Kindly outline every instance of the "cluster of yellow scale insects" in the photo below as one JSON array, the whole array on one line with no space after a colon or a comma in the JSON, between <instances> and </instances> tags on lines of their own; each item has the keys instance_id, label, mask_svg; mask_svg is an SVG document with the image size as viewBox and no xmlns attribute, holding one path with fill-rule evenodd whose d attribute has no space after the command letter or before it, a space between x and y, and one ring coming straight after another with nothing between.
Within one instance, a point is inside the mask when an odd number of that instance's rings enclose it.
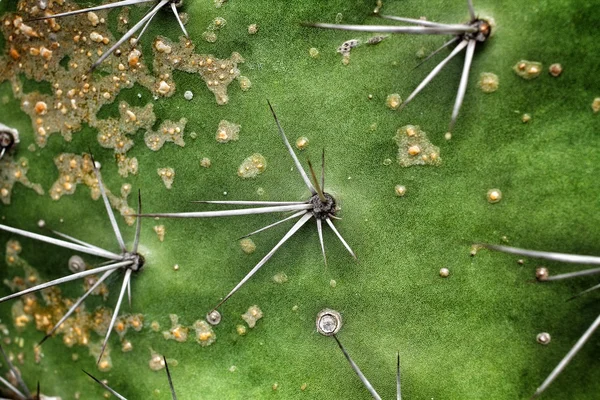
<instances>
[{"instance_id":1,"label":"cluster of yellow scale insects","mask_svg":"<svg viewBox=\"0 0 600 400\"><path fill-rule=\"evenodd\" d=\"M41 185L30 182L27 177L27 173L29 168L29 161L25 158L21 158L17 161L13 160L12 156L6 155L4 158L0 159L0 199L4 205L10 204L12 191L15 183L18 182L24 186L33 190L40 195L44 195L44 191Z\"/></svg>"},{"instance_id":2,"label":"cluster of yellow scale insects","mask_svg":"<svg viewBox=\"0 0 600 400\"><path fill-rule=\"evenodd\" d=\"M426 133L417 126L411 125L407 125L398 129L395 138L398 148L398 152L397 159L399 164L404 167L409 167L415 165L439 165L441 161L439 148L433 145L429 140Z\"/></svg>"},{"instance_id":3,"label":"cluster of yellow scale insects","mask_svg":"<svg viewBox=\"0 0 600 400\"><path fill-rule=\"evenodd\" d=\"M242 164L238 168L238 176L245 179L251 178L255 178L266 170L267 165L266 160L260 153L255 153L243 160Z\"/></svg>"},{"instance_id":4,"label":"cluster of yellow scale insects","mask_svg":"<svg viewBox=\"0 0 600 400\"><path fill-rule=\"evenodd\" d=\"M56 157L54 161L59 173L59 177L50 190L50 197L54 200L58 200L64 195L69 195L74 193L78 184L83 184L89 187L92 199L98 200L101 194L97 178L94 171L91 158L88 154L80 155L65 153ZM126 183L121 186L121 196L118 197L111 193L109 189L105 188L107 195L112 206L124 217L127 224L131 225L135 222L134 211L128 204L127 200L131 192L131 185Z\"/></svg>"}]
</instances>

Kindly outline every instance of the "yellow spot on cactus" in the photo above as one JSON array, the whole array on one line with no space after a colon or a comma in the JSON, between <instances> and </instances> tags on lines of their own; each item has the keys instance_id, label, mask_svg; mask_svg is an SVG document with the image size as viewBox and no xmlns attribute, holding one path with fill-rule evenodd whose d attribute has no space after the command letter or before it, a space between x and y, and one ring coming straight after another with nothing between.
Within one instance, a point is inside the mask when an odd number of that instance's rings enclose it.
<instances>
[{"instance_id":1,"label":"yellow spot on cactus","mask_svg":"<svg viewBox=\"0 0 600 400\"><path fill-rule=\"evenodd\" d=\"M550 65L549 70L550 75L554 76L552 77L557 77L561 75L563 70L562 65L559 63L555 63Z\"/></svg>"},{"instance_id":2,"label":"yellow spot on cactus","mask_svg":"<svg viewBox=\"0 0 600 400\"><path fill-rule=\"evenodd\" d=\"M499 202L502 198L502 194L500 190L498 189L489 189L487 193L487 199L489 203L495 203Z\"/></svg>"},{"instance_id":3,"label":"yellow spot on cactus","mask_svg":"<svg viewBox=\"0 0 600 400\"><path fill-rule=\"evenodd\" d=\"M167 189L171 189L172 187L175 175L175 172L173 168L168 167L166 168L161 168L157 169L157 173L161 178L164 184Z\"/></svg>"},{"instance_id":4,"label":"yellow spot on cactus","mask_svg":"<svg viewBox=\"0 0 600 400\"><path fill-rule=\"evenodd\" d=\"M243 252L247 254L251 254L256 250L256 246L252 239L248 238L245 238L240 240L240 246Z\"/></svg>"},{"instance_id":5,"label":"yellow spot on cactus","mask_svg":"<svg viewBox=\"0 0 600 400\"><path fill-rule=\"evenodd\" d=\"M514 65L513 69L516 74L524 79L528 80L533 79L539 76L542 70L542 64L539 62L529 61L525 60L521 60L516 64Z\"/></svg>"},{"instance_id":6,"label":"yellow spot on cactus","mask_svg":"<svg viewBox=\"0 0 600 400\"><path fill-rule=\"evenodd\" d=\"M288 280L288 279L287 275L283 272L278 272L280 273L275 274L272 278L275 283L282 284L287 282Z\"/></svg>"},{"instance_id":7,"label":"yellow spot on cactus","mask_svg":"<svg viewBox=\"0 0 600 400\"><path fill-rule=\"evenodd\" d=\"M230 141L237 141L239 138L239 134L241 127L241 125L230 122L225 120L221 120L218 127L215 137L216 141L220 143L226 143Z\"/></svg>"},{"instance_id":8,"label":"yellow spot on cactus","mask_svg":"<svg viewBox=\"0 0 600 400\"><path fill-rule=\"evenodd\" d=\"M244 179L255 178L266 170L267 165L266 160L261 154L256 153L243 160L242 164L238 168L238 176Z\"/></svg>"},{"instance_id":9,"label":"yellow spot on cactus","mask_svg":"<svg viewBox=\"0 0 600 400\"><path fill-rule=\"evenodd\" d=\"M596 113L600 112L600 97L596 97L593 101L591 105L591 107L594 113Z\"/></svg>"},{"instance_id":10,"label":"yellow spot on cactus","mask_svg":"<svg viewBox=\"0 0 600 400\"><path fill-rule=\"evenodd\" d=\"M201 167L206 168L210 168L212 164L210 159L205 157L200 161L200 163Z\"/></svg>"},{"instance_id":11,"label":"yellow spot on cactus","mask_svg":"<svg viewBox=\"0 0 600 400\"><path fill-rule=\"evenodd\" d=\"M308 147L309 143L309 141L307 137L302 136L297 139L295 144L297 148L297 149L302 150L306 149Z\"/></svg>"},{"instance_id":12,"label":"yellow spot on cactus","mask_svg":"<svg viewBox=\"0 0 600 400\"><path fill-rule=\"evenodd\" d=\"M196 340L201 346L205 347L211 345L216 340L216 336L212 328L206 321L202 320L197 320L194 324L194 328L196 332Z\"/></svg>"},{"instance_id":13,"label":"yellow spot on cactus","mask_svg":"<svg viewBox=\"0 0 600 400\"><path fill-rule=\"evenodd\" d=\"M153 228L158 237L159 242L163 242L164 241L165 233L165 226L163 225L157 225L153 227Z\"/></svg>"},{"instance_id":14,"label":"yellow spot on cactus","mask_svg":"<svg viewBox=\"0 0 600 400\"><path fill-rule=\"evenodd\" d=\"M386 106L391 109L393 110L397 110L401 104L402 101L399 94L395 93L387 96L386 101Z\"/></svg>"},{"instance_id":15,"label":"yellow spot on cactus","mask_svg":"<svg viewBox=\"0 0 600 400\"><path fill-rule=\"evenodd\" d=\"M154 371L158 371L164 368L165 368L165 363L162 355L159 354L155 352L151 349L151 356L149 361L149 365L150 369Z\"/></svg>"},{"instance_id":16,"label":"yellow spot on cactus","mask_svg":"<svg viewBox=\"0 0 600 400\"><path fill-rule=\"evenodd\" d=\"M167 340L174 340L178 342L183 342L187 341L189 330L190 329L178 323L178 316L175 314L170 314L169 317L171 321L171 330L163 332L163 337Z\"/></svg>"},{"instance_id":17,"label":"yellow spot on cactus","mask_svg":"<svg viewBox=\"0 0 600 400\"><path fill-rule=\"evenodd\" d=\"M399 164L404 167L416 165L438 165L442 162L439 153L439 148L432 144L427 137L426 133L421 130L418 126L408 125L398 129L395 139L399 147L397 159Z\"/></svg>"},{"instance_id":18,"label":"yellow spot on cactus","mask_svg":"<svg viewBox=\"0 0 600 400\"><path fill-rule=\"evenodd\" d=\"M242 315L242 319L248 324L249 328L254 328L256 324L257 321L263 317L263 315L262 310L256 305L250 306L246 313Z\"/></svg>"},{"instance_id":19,"label":"yellow spot on cactus","mask_svg":"<svg viewBox=\"0 0 600 400\"><path fill-rule=\"evenodd\" d=\"M247 329L243 324L242 326L241 324L236 326L236 331L238 334L238 335L242 336L246 335L247 331Z\"/></svg>"},{"instance_id":20,"label":"yellow spot on cactus","mask_svg":"<svg viewBox=\"0 0 600 400\"><path fill-rule=\"evenodd\" d=\"M480 89L485 93L490 93L494 92L498 89L499 85L499 79L497 75L493 73L488 72L480 73L479 85Z\"/></svg>"}]
</instances>

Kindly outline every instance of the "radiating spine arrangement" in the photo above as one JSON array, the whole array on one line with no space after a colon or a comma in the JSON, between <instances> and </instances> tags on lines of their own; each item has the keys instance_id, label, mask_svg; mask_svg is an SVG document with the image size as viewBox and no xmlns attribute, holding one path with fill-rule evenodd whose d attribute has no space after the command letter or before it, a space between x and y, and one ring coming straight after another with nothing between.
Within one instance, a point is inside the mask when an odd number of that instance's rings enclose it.
<instances>
[{"instance_id":1,"label":"radiating spine arrangement","mask_svg":"<svg viewBox=\"0 0 600 400\"><path fill-rule=\"evenodd\" d=\"M137 219L136 230L132 250L128 251L117 223L103 184L100 172L92 157L91 162L94 168L102 198L117 242L120 248L120 253L115 253L59 232L53 231L57 235L67 240L62 240L0 224L0 230L20 235L29 238L79 252L106 259L107 262L96 268L76 273L28 288L19 292L0 298L0 303L54 286L101 273L103 274L90 289L71 306L67 312L45 337L41 340L40 345L54 333L76 310L91 293L114 272L120 270L124 271L124 276L119 297L106 334L98 360L99 363L104 353L111 333L117 319L126 290L131 304L131 292L130 287L132 274L140 271L144 265L145 259L138 251L141 228L141 219ZM138 195L138 213L141 213L141 195Z\"/></svg>"},{"instance_id":2,"label":"radiating spine arrangement","mask_svg":"<svg viewBox=\"0 0 600 400\"><path fill-rule=\"evenodd\" d=\"M349 31L406 34L441 35L455 35L455 37L449 40L422 62L426 61L446 47L459 42L449 55L437 65L406 99L398 109L402 110L420 92L426 87L453 58L466 49L466 54L463 69L448 131L452 132L465 97L471 65L477 43L483 43L489 38L492 32L492 22L479 18L475 11L471 0L467 1L470 17L470 22L463 24L447 24L428 21L424 20L384 15L378 13L374 14L385 19L412 24L411 26L365 25L351 25L320 23L307 23L306 26L328 29L333 29Z\"/></svg>"},{"instance_id":3,"label":"radiating spine arrangement","mask_svg":"<svg viewBox=\"0 0 600 400\"><path fill-rule=\"evenodd\" d=\"M581 255L550 252L530 250L507 246L487 244L481 244L479 245L489 249L506 253L561 262L592 265L600 265L600 257ZM568 364L589 339L600 325L600 317L599 315L571 349L553 370L550 374L538 388L532 397L532 399L539 397L550 385L566 367ZM567 273L555 275L548 275L546 271L537 274L538 280L542 282L568 279L588 275L600 274L600 268L592 268L571 273ZM600 288L600 283L572 297L572 299L581 295Z\"/></svg>"},{"instance_id":4,"label":"radiating spine arrangement","mask_svg":"<svg viewBox=\"0 0 600 400\"><path fill-rule=\"evenodd\" d=\"M97 6L56 14L47 14L41 17L31 19L31 21L59 18L81 14L95 11L104 10L146 3L154 3L155 5L147 12L145 16L130 29L108 50L101 55L97 61L93 63L91 69L94 70L118 48L139 31L140 33L135 40L136 45L156 15L166 6L170 6L184 35L188 38L188 33L180 17L177 9L183 5L183 0L123 0Z\"/></svg>"},{"instance_id":5,"label":"radiating spine arrangement","mask_svg":"<svg viewBox=\"0 0 600 400\"><path fill-rule=\"evenodd\" d=\"M246 235L246 237L268 229L293 218L300 218L293 226L260 262L214 307L209 315L215 311L233 295L274 255L277 250L305 224L314 217L316 221L319 239L323 256L326 262L322 228L323 220L327 223L350 254L356 259L356 255L334 225L331 219L336 219L337 204L334 198L324 191L325 178L324 167L324 151L322 158L322 170L321 181L320 184L309 161L309 167L313 181L310 180L290 144L269 101L269 107L276 123L279 133L299 172L306 186L313 195L308 200L300 202L273 202L251 201L196 201L202 203L228 205L259 205L264 207L233 209L235 210L172 213L159 213L141 214L140 217L163 218L199 218L220 217L283 212L295 212L292 215Z\"/></svg>"}]
</instances>

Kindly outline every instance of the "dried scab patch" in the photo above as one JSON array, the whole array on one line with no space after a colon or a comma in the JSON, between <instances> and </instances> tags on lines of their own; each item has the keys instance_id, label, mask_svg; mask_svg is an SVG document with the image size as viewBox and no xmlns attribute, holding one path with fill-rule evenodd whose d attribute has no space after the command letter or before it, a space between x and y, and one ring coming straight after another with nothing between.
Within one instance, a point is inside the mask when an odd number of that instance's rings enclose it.
<instances>
[{"instance_id":1,"label":"dried scab patch","mask_svg":"<svg viewBox=\"0 0 600 400\"><path fill-rule=\"evenodd\" d=\"M165 233L165 226L163 225L157 225L153 227L154 230L157 235L159 241L162 242L164 241Z\"/></svg>"},{"instance_id":2,"label":"dried scab patch","mask_svg":"<svg viewBox=\"0 0 600 400\"><path fill-rule=\"evenodd\" d=\"M250 156L246 158L238 168L238 176L244 179L255 178L266 170L267 165L266 160L260 153L255 153Z\"/></svg>"},{"instance_id":3,"label":"dried scab patch","mask_svg":"<svg viewBox=\"0 0 600 400\"><path fill-rule=\"evenodd\" d=\"M263 317L263 313L261 309L256 305L252 305L247 311L247 312L242 315L242 319L247 323L249 328L254 328L258 320L259 320Z\"/></svg>"},{"instance_id":4,"label":"dried scab patch","mask_svg":"<svg viewBox=\"0 0 600 400\"><path fill-rule=\"evenodd\" d=\"M113 149L116 154L124 154L132 148L135 143L127 136L135 134L139 129L150 130L156 121L156 117L153 111L153 104L149 104L144 107L131 107L127 102L121 102L119 105L120 118L99 119L93 118L90 125L98 129L99 132L97 136L98 141L102 147Z\"/></svg>"},{"instance_id":5,"label":"dried scab patch","mask_svg":"<svg viewBox=\"0 0 600 400\"><path fill-rule=\"evenodd\" d=\"M600 97L596 97L593 101L591 105L591 107L594 113L596 113L600 112Z\"/></svg>"},{"instance_id":6,"label":"dried scab patch","mask_svg":"<svg viewBox=\"0 0 600 400\"><path fill-rule=\"evenodd\" d=\"M189 328L179 324L178 319L179 317L175 314L170 314L169 317L171 321L171 328L167 331L163 331L163 337L167 340L174 340L178 342L186 342L188 338L189 332Z\"/></svg>"},{"instance_id":7,"label":"dried scab patch","mask_svg":"<svg viewBox=\"0 0 600 400\"><path fill-rule=\"evenodd\" d=\"M172 48L171 54L155 52L154 68L160 77L162 75L168 85L174 89L175 83L172 79L171 71L175 69L190 73L199 73L207 85L208 89L214 93L218 104L223 105L228 103L227 88L232 81L240 75L238 64L245 62L239 53L234 52L229 59L218 59L211 55L194 54L194 46L190 41L183 38L179 43L173 43L168 39L160 36L157 40L161 41Z\"/></svg>"},{"instance_id":8,"label":"dried scab patch","mask_svg":"<svg viewBox=\"0 0 600 400\"><path fill-rule=\"evenodd\" d=\"M41 186L41 185L30 182L27 176L29 165L27 158L21 158L17 161L14 161L10 155L6 155L4 158L0 159L0 199L4 205L10 204L11 200L12 191L15 183L18 182L24 186L33 190L39 195L43 195L44 191Z\"/></svg>"},{"instance_id":9,"label":"dried scab patch","mask_svg":"<svg viewBox=\"0 0 600 400\"><path fill-rule=\"evenodd\" d=\"M158 168L157 171L158 174L161 178L164 184L167 189L171 189L174 180L175 174L175 172L173 168L167 167L165 168Z\"/></svg>"},{"instance_id":10,"label":"dried scab patch","mask_svg":"<svg viewBox=\"0 0 600 400\"><path fill-rule=\"evenodd\" d=\"M196 341L203 347L209 346L214 343L216 339L216 335L213 330L211 325L206 322L207 321L202 320L198 320L194 323L194 327L196 334Z\"/></svg>"},{"instance_id":11,"label":"dried scab patch","mask_svg":"<svg viewBox=\"0 0 600 400\"><path fill-rule=\"evenodd\" d=\"M254 34L258 33L259 28L257 24L252 24L248 26L248 34L252 35L256 35Z\"/></svg>"},{"instance_id":12,"label":"dried scab patch","mask_svg":"<svg viewBox=\"0 0 600 400\"><path fill-rule=\"evenodd\" d=\"M562 73L563 69L561 64L559 63L553 63L555 64L551 64L549 68L549 73L554 77L559 77Z\"/></svg>"},{"instance_id":13,"label":"dried scab patch","mask_svg":"<svg viewBox=\"0 0 600 400\"><path fill-rule=\"evenodd\" d=\"M103 372L107 372L111 370L113 365L112 363L112 359L110 355L111 351L110 345L107 345L103 352L103 344L99 342L97 343L93 343L89 345L89 353L92 357L96 359L100 358L97 364L98 369ZM101 353L103 355L100 357Z\"/></svg>"},{"instance_id":14,"label":"dried scab patch","mask_svg":"<svg viewBox=\"0 0 600 400\"><path fill-rule=\"evenodd\" d=\"M165 362L163 356L151 349L150 350L151 354L149 362L149 366L152 371L158 371L164 368L165 368Z\"/></svg>"},{"instance_id":15,"label":"dried scab patch","mask_svg":"<svg viewBox=\"0 0 600 400\"><path fill-rule=\"evenodd\" d=\"M288 280L288 279L287 275L283 272L280 272L276 274L272 278L275 283L280 284L286 283Z\"/></svg>"},{"instance_id":16,"label":"dried scab patch","mask_svg":"<svg viewBox=\"0 0 600 400\"><path fill-rule=\"evenodd\" d=\"M156 151L160 150L166 142L172 142L181 147L185 147L184 132L187 121L186 117L179 120L181 121L176 122L168 120L161 124L157 131L152 131L150 130L145 133L144 140L149 149Z\"/></svg>"},{"instance_id":17,"label":"dried scab patch","mask_svg":"<svg viewBox=\"0 0 600 400\"><path fill-rule=\"evenodd\" d=\"M241 129L241 125L225 120L221 120L218 126L215 136L216 141L220 143L226 143L231 141L235 141L239 140L239 133Z\"/></svg>"},{"instance_id":18,"label":"dried scab patch","mask_svg":"<svg viewBox=\"0 0 600 400\"><path fill-rule=\"evenodd\" d=\"M488 190L488 191L486 195L487 201L490 203L497 203L501 201L502 197L502 193L499 189L496 188Z\"/></svg>"},{"instance_id":19,"label":"dried scab patch","mask_svg":"<svg viewBox=\"0 0 600 400\"><path fill-rule=\"evenodd\" d=\"M245 76L239 76L238 79L239 84L242 91L247 91L251 88L252 84L249 78Z\"/></svg>"},{"instance_id":20,"label":"dried scab patch","mask_svg":"<svg viewBox=\"0 0 600 400\"><path fill-rule=\"evenodd\" d=\"M236 326L236 331L238 335L242 336L246 335L247 331L247 330L246 326L240 324Z\"/></svg>"},{"instance_id":21,"label":"dried scab patch","mask_svg":"<svg viewBox=\"0 0 600 400\"><path fill-rule=\"evenodd\" d=\"M542 63L533 61L522 60L514 65L513 69L516 74L524 79L528 80L533 79L537 77L541 74L542 70Z\"/></svg>"},{"instance_id":22,"label":"dried scab patch","mask_svg":"<svg viewBox=\"0 0 600 400\"><path fill-rule=\"evenodd\" d=\"M210 159L206 157L204 157L200 162L200 166L204 168L210 168L212 164Z\"/></svg>"},{"instance_id":23,"label":"dried scab patch","mask_svg":"<svg viewBox=\"0 0 600 400\"><path fill-rule=\"evenodd\" d=\"M406 193L406 187L403 185L396 185L394 189L395 191L396 196L401 197L403 197Z\"/></svg>"},{"instance_id":24,"label":"dried scab patch","mask_svg":"<svg viewBox=\"0 0 600 400\"><path fill-rule=\"evenodd\" d=\"M399 94L395 93L387 96L386 101L386 106L391 109L393 110L397 110L400 106L402 102L402 100Z\"/></svg>"},{"instance_id":25,"label":"dried scab patch","mask_svg":"<svg viewBox=\"0 0 600 400\"><path fill-rule=\"evenodd\" d=\"M212 43L216 42L217 38L217 32L227 24L226 20L221 17L216 17L209 25L206 30L202 35L204 39L208 42ZM250 27L249 30L250 32Z\"/></svg>"},{"instance_id":26,"label":"dried scab patch","mask_svg":"<svg viewBox=\"0 0 600 400\"><path fill-rule=\"evenodd\" d=\"M425 132L421 130L419 126L407 125L398 129L395 140L399 148L397 159L399 164L404 167L409 167L415 165L440 165L441 161L439 148L430 142Z\"/></svg>"},{"instance_id":27,"label":"dried scab patch","mask_svg":"<svg viewBox=\"0 0 600 400\"><path fill-rule=\"evenodd\" d=\"M119 175L123 177L128 177L130 173L131 175L137 175L139 168L139 163L136 157L129 158L123 154L116 154L115 156L117 163L118 171Z\"/></svg>"},{"instance_id":28,"label":"dried scab patch","mask_svg":"<svg viewBox=\"0 0 600 400\"><path fill-rule=\"evenodd\" d=\"M100 191L97 177L94 171L90 155L85 154L81 156L69 153L63 153L54 159L55 164L59 172L59 177L50 190L50 197L54 200L58 200L64 195L70 195L74 193L78 184L84 184L89 187L92 199L97 200L100 196ZM120 213L124 217L127 224L131 225L135 222L134 211L127 203L127 199L130 193L131 186L128 184L123 184L121 190L121 197L117 197L106 188L107 195L112 207Z\"/></svg>"},{"instance_id":29,"label":"dried scab patch","mask_svg":"<svg viewBox=\"0 0 600 400\"><path fill-rule=\"evenodd\" d=\"M247 254L252 254L256 250L256 246L252 239L248 238L245 238L240 240L240 246L243 252Z\"/></svg>"},{"instance_id":30,"label":"dried scab patch","mask_svg":"<svg viewBox=\"0 0 600 400\"><path fill-rule=\"evenodd\" d=\"M303 136L297 139L295 143L297 149L300 150L304 150L308 147L309 143L309 139L307 137Z\"/></svg>"},{"instance_id":31,"label":"dried scab patch","mask_svg":"<svg viewBox=\"0 0 600 400\"><path fill-rule=\"evenodd\" d=\"M480 76L478 84L481 90L485 93L493 93L498 89L499 85L499 79L497 75L493 73L489 72L482 72Z\"/></svg>"}]
</instances>

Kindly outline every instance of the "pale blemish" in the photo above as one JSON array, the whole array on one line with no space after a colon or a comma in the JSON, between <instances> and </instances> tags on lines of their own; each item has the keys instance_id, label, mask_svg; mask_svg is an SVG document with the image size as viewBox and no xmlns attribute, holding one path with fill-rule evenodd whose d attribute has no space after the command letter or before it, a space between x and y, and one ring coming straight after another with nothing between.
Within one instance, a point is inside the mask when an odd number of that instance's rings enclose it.
<instances>
[{"instance_id":1,"label":"pale blemish","mask_svg":"<svg viewBox=\"0 0 600 400\"><path fill-rule=\"evenodd\" d=\"M210 159L206 157L203 157L200 162L200 166L204 168L210 168L212 164Z\"/></svg>"},{"instance_id":2,"label":"pale blemish","mask_svg":"<svg viewBox=\"0 0 600 400\"><path fill-rule=\"evenodd\" d=\"M267 166L266 160L260 153L255 153L243 160L242 164L238 168L238 176L244 179L256 178L257 176L265 171Z\"/></svg>"},{"instance_id":3,"label":"pale blemish","mask_svg":"<svg viewBox=\"0 0 600 400\"><path fill-rule=\"evenodd\" d=\"M259 320L263 317L263 313L261 309L256 305L252 305L247 311L247 312L242 315L242 319L247 323L249 328L254 328L258 320Z\"/></svg>"},{"instance_id":4,"label":"pale blemish","mask_svg":"<svg viewBox=\"0 0 600 400\"><path fill-rule=\"evenodd\" d=\"M549 68L549 74L554 77L558 77L562 74L563 70L562 65L559 63L553 63L555 64L551 64Z\"/></svg>"},{"instance_id":5,"label":"pale blemish","mask_svg":"<svg viewBox=\"0 0 600 400\"><path fill-rule=\"evenodd\" d=\"M389 109L393 110L397 110L400 106L402 102L402 100L399 94L395 93L388 95L386 99L386 105Z\"/></svg>"},{"instance_id":6,"label":"pale blemish","mask_svg":"<svg viewBox=\"0 0 600 400\"><path fill-rule=\"evenodd\" d=\"M207 42L214 43L218 39L217 32L224 27L227 23L225 19L221 17L216 17L212 21L207 28L205 32L203 32L202 36Z\"/></svg>"},{"instance_id":7,"label":"pale blemish","mask_svg":"<svg viewBox=\"0 0 600 400\"><path fill-rule=\"evenodd\" d=\"M497 75L493 73L489 72L484 72L480 74L480 75L478 84L481 90L485 93L493 93L498 89L499 85L499 79Z\"/></svg>"},{"instance_id":8,"label":"pale blemish","mask_svg":"<svg viewBox=\"0 0 600 400\"><path fill-rule=\"evenodd\" d=\"M541 74L542 70L542 63L533 61L522 60L513 66L513 70L516 74L524 79L528 80L533 79L537 77Z\"/></svg>"},{"instance_id":9,"label":"pale blemish","mask_svg":"<svg viewBox=\"0 0 600 400\"><path fill-rule=\"evenodd\" d=\"M252 254L256 250L256 246L252 239L248 238L245 238L240 240L240 246L243 252L247 254Z\"/></svg>"},{"instance_id":10,"label":"pale blemish","mask_svg":"<svg viewBox=\"0 0 600 400\"><path fill-rule=\"evenodd\" d=\"M397 159L399 164L404 167L409 167L415 165L440 165L441 161L439 148L433 145L429 140L426 133L421 130L419 126L407 125L398 129L397 134L394 138L398 146L398 154Z\"/></svg>"},{"instance_id":11,"label":"pale blemish","mask_svg":"<svg viewBox=\"0 0 600 400\"><path fill-rule=\"evenodd\" d=\"M165 368L165 364L163 356L151 349L150 350L151 356L148 364L151 370L154 371L158 371L164 368Z\"/></svg>"},{"instance_id":12,"label":"pale blemish","mask_svg":"<svg viewBox=\"0 0 600 400\"><path fill-rule=\"evenodd\" d=\"M155 232L157 235L159 241L162 242L164 241L165 233L165 226L163 225L155 225L153 228Z\"/></svg>"},{"instance_id":13,"label":"pale blemish","mask_svg":"<svg viewBox=\"0 0 600 400\"><path fill-rule=\"evenodd\" d=\"M63 195L72 195L75 191L78 184L84 184L90 188L90 193L93 200L98 200L101 194L98 181L92 165L91 157L87 154L81 156L68 153L63 153L54 159L55 164L59 172L59 178L52 186L49 193L51 198L56 201L60 199ZM109 189L104 187L112 207L122 215L128 225L132 225L135 221L134 212L133 208L129 207L127 200L130 191L124 189L130 188L130 184L123 184L121 190L121 197L114 196Z\"/></svg>"},{"instance_id":14,"label":"pale blemish","mask_svg":"<svg viewBox=\"0 0 600 400\"><path fill-rule=\"evenodd\" d=\"M194 323L193 327L196 333L195 332L196 341L203 347L209 346L214 343L216 339L216 335L213 330L211 325L209 325L206 321L202 320L198 320Z\"/></svg>"},{"instance_id":15,"label":"pale blemish","mask_svg":"<svg viewBox=\"0 0 600 400\"><path fill-rule=\"evenodd\" d=\"M591 107L594 113L596 113L600 112L600 97L596 97L593 101L591 105Z\"/></svg>"},{"instance_id":16,"label":"pale blemish","mask_svg":"<svg viewBox=\"0 0 600 400\"><path fill-rule=\"evenodd\" d=\"M154 151L159 151L166 142L172 142L181 147L185 147L184 136L184 130L187 123L187 118L183 118L176 122L168 120L162 123L157 131L148 130L144 136L144 140L148 148Z\"/></svg>"},{"instance_id":17,"label":"pale blemish","mask_svg":"<svg viewBox=\"0 0 600 400\"><path fill-rule=\"evenodd\" d=\"M278 272L280 273L275 274L272 278L275 283L280 284L286 283L288 280L288 279L287 275L283 272Z\"/></svg>"},{"instance_id":18,"label":"pale blemish","mask_svg":"<svg viewBox=\"0 0 600 400\"><path fill-rule=\"evenodd\" d=\"M502 197L502 193L499 189L495 188L487 191L486 197L489 203L497 203L501 201Z\"/></svg>"},{"instance_id":19,"label":"pale blemish","mask_svg":"<svg viewBox=\"0 0 600 400\"><path fill-rule=\"evenodd\" d=\"M36 184L29 181L27 175L29 168L29 161L25 158L20 158L19 161L14 161L10 155L5 155L5 157L0 160L0 199L4 205L10 205L13 188L15 183L18 182L24 186L33 190L39 195L43 195L44 191L40 184Z\"/></svg>"},{"instance_id":20,"label":"pale blemish","mask_svg":"<svg viewBox=\"0 0 600 400\"><path fill-rule=\"evenodd\" d=\"M163 331L163 337L167 340L174 340L178 342L186 342L188 338L189 328L182 325L178 322L179 317L175 314L170 314L169 317L171 321L171 328L167 331Z\"/></svg>"},{"instance_id":21,"label":"pale blemish","mask_svg":"<svg viewBox=\"0 0 600 400\"><path fill-rule=\"evenodd\" d=\"M243 91L247 91L252 87L252 83L248 77L244 76L239 76L238 79L239 85L241 90Z\"/></svg>"},{"instance_id":22,"label":"pale blemish","mask_svg":"<svg viewBox=\"0 0 600 400\"><path fill-rule=\"evenodd\" d=\"M237 141L239 138L239 134L241 127L241 125L224 120L221 120L218 126L215 136L216 141L220 143L226 143L232 141Z\"/></svg>"},{"instance_id":23,"label":"pale blemish","mask_svg":"<svg viewBox=\"0 0 600 400\"><path fill-rule=\"evenodd\" d=\"M158 168L157 171L158 174L161 178L164 184L167 189L171 189L172 187L175 176L175 172L173 168L167 167L165 168Z\"/></svg>"},{"instance_id":24,"label":"pale blemish","mask_svg":"<svg viewBox=\"0 0 600 400\"><path fill-rule=\"evenodd\" d=\"M396 185L394 189L396 196L401 197L403 197L406 193L406 187L402 185Z\"/></svg>"},{"instance_id":25,"label":"pale blemish","mask_svg":"<svg viewBox=\"0 0 600 400\"><path fill-rule=\"evenodd\" d=\"M297 149L303 151L301 150L305 150L308 146L309 144L309 140L307 137L303 136L298 138L297 139L295 143Z\"/></svg>"}]
</instances>

